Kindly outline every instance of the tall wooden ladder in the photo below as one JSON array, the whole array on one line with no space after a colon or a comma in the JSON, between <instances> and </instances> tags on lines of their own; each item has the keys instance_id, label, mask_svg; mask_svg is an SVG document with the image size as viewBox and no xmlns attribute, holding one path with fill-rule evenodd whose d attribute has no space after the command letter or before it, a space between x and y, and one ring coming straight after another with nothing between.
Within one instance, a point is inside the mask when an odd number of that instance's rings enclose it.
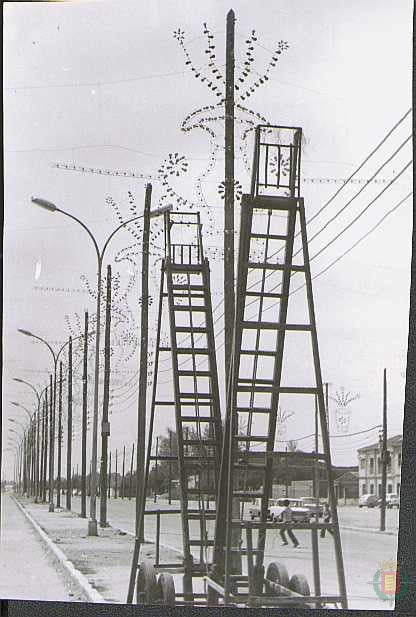
<instances>
[{"instance_id":1,"label":"tall wooden ladder","mask_svg":"<svg viewBox=\"0 0 416 617\"><path fill-rule=\"evenodd\" d=\"M210 269L208 259L204 257L201 225L199 213L170 212L165 214L165 258L162 263L153 388L149 429L145 481L147 491L151 463L159 463L166 460L177 465L179 477L180 511L159 509L159 516L180 513L182 530L183 558L179 564L156 562L155 566L158 573L164 571L182 573L182 590L176 592L176 604L205 603L206 594L203 590L203 578L211 566L214 538L215 507L222 447L222 429L210 285ZM160 454L154 450L154 426L168 426L174 414L176 437L175 452ZM162 329L169 324L169 334L163 337ZM140 570L136 538L136 568ZM195 578L200 579L199 590L195 590ZM170 526L167 518L165 527Z\"/></svg>"},{"instance_id":2,"label":"tall wooden ladder","mask_svg":"<svg viewBox=\"0 0 416 617\"><path fill-rule=\"evenodd\" d=\"M207 579L209 604L264 606L321 607L331 604L347 608L346 592L341 544L335 496L319 354L306 229L304 203L299 193L300 182L301 128L261 125L256 130L251 194L242 196L235 323L223 451L217 510L213 568ZM283 395L308 396L317 401L323 448L323 452L295 452L296 458L308 457L315 464L324 463L327 473L331 523L321 522L319 517L296 525L296 529L310 529L312 541L314 596L304 575L289 576L284 562L269 564L265 572L266 531L283 528L284 523L268 520L269 502L272 495L274 464L289 454L275 448L279 406ZM286 336L287 332L297 332L309 337L312 350L310 365L315 379L311 385L294 385L297 369L288 375L289 383L282 386L282 370L284 365ZM324 528L329 529L333 537L339 590L335 593L322 593L317 532ZM288 303L298 278L303 276L302 289L306 289L307 317L303 323L288 322ZM260 521L247 518L248 503L255 498L260 502ZM301 242L301 261L294 259L294 241L299 235ZM297 221L300 229L296 235Z\"/></svg>"}]
</instances>

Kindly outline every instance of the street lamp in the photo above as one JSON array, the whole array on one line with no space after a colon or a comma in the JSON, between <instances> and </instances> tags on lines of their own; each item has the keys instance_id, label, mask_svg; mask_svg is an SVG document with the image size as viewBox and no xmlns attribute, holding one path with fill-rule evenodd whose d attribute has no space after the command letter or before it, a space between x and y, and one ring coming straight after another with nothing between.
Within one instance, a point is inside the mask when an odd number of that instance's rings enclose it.
<instances>
[{"instance_id":1,"label":"street lamp","mask_svg":"<svg viewBox=\"0 0 416 617\"><path fill-rule=\"evenodd\" d=\"M53 389L52 410L50 422L50 452L49 475L49 511L54 512L54 497L53 493L54 489L54 456L55 434L55 422L56 400L56 382L57 364L61 353L69 342L69 340L64 343L56 353L49 343L41 337L25 329L18 328L18 332L26 336L34 338L45 344L52 356L53 360L54 370ZM77 339L82 337L84 335L80 335Z\"/></svg>"},{"instance_id":2,"label":"street lamp","mask_svg":"<svg viewBox=\"0 0 416 617\"><path fill-rule=\"evenodd\" d=\"M103 260L105 252L111 240L116 234L119 231L127 225L137 220L141 219L144 215L136 216L122 223L112 231L106 240L101 250L93 234L84 222L72 214L60 208L50 201L40 198L31 197L31 202L51 212L58 212L68 217L78 223L88 234L94 246L97 260L97 289L96 322L95 359L94 382L93 422L92 439L92 456L90 490L90 518L88 522L88 536L97 536L96 502L97 482L97 461L98 417L99 377L100 368L99 366L101 315L101 302L102 280L101 282ZM149 218L161 215L172 209L172 206L166 206L155 210L149 214ZM108 437L109 429L108 422L106 426L102 426L102 440Z\"/></svg>"},{"instance_id":3,"label":"street lamp","mask_svg":"<svg viewBox=\"0 0 416 617\"><path fill-rule=\"evenodd\" d=\"M41 452L40 443L40 422L41 424L40 416L41 412L40 411L41 399L44 393L49 386L46 386L39 394L36 388L30 383L20 378L14 377L13 381L27 386L32 389L35 394L37 401L37 418L36 443L35 454L34 483L35 503L39 497L40 479L40 463L39 458L42 453L42 457L44 452ZM12 401L12 404L16 406L21 406L17 403ZM43 440L43 433L42 438Z\"/></svg>"}]
</instances>

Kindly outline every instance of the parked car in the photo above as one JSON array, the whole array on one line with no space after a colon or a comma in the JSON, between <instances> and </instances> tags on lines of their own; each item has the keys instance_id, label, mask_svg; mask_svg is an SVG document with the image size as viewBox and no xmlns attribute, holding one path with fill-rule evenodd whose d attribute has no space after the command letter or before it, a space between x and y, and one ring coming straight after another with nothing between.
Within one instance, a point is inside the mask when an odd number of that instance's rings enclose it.
<instances>
[{"instance_id":1,"label":"parked car","mask_svg":"<svg viewBox=\"0 0 416 617\"><path fill-rule=\"evenodd\" d=\"M303 501L301 499L289 498L289 506L292 511L292 520L295 522L309 522L313 516L309 507L303 505ZM285 504L286 498L275 499L273 504L269 504L269 516L271 520L277 522L281 520L281 514L286 507Z\"/></svg>"},{"instance_id":2,"label":"parked car","mask_svg":"<svg viewBox=\"0 0 416 617\"><path fill-rule=\"evenodd\" d=\"M322 517L324 513L324 503L322 502L321 501L318 505L316 502L316 498L314 497L302 497L301 500L303 504L303 506L309 508L311 514L316 515L317 512L320 518L321 517Z\"/></svg>"},{"instance_id":3,"label":"parked car","mask_svg":"<svg viewBox=\"0 0 416 617\"><path fill-rule=\"evenodd\" d=\"M386 506L387 508L391 508L395 507L399 508L400 504L400 499L398 494L394 493L387 493L386 498Z\"/></svg>"},{"instance_id":4,"label":"parked car","mask_svg":"<svg viewBox=\"0 0 416 617\"><path fill-rule=\"evenodd\" d=\"M378 503L378 499L377 499L376 495L370 494L363 494L359 499L358 505L360 508L365 507L370 507L368 508L376 507Z\"/></svg>"}]
</instances>

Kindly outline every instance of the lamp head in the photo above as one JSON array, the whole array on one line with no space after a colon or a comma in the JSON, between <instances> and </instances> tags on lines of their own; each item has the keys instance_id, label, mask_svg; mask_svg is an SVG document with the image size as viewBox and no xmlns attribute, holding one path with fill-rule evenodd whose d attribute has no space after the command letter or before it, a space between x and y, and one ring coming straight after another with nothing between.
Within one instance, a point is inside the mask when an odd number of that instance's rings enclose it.
<instances>
[{"instance_id":1,"label":"lamp head","mask_svg":"<svg viewBox=\"0 0 416 617\"><path fill-rule=\"evenodd\" d=\"M40 198L32 197L31 199L32 203L33 203L39 206L52 212L54 212L58 210L57 206L54 203L44 199Z\"/></svg>"},{"instance_id":2,"label":"lamp head","mask_svg":"<svg viewBox=\"0 0 416 617\"><path fill-rule=\"evenodd\" d=\"M18 378L13 378L13 380L19 383L24 383L24 381L22 379Z\"/></svg>"},{"instance_id":3,"label":"lamp head","mask_svg":"<svg viewBox=\"0 0 416 617\"><path fill-rule=\"evenodd\" d=\"M30 331L18 328L18 332L19 332L27 336L34 336Z\"/></svg>"}]
</instances>

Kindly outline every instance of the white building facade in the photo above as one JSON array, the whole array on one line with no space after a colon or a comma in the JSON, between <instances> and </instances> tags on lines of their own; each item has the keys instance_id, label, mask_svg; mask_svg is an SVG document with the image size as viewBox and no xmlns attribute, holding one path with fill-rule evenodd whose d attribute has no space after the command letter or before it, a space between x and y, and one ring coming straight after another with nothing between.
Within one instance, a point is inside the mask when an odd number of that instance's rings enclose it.
<instances>
[{"instance_id":1,"label":"white building facade","mask_svg":"<svg viewBox=\"0 0 416 617\"><path fill-rule=\"evenodd\" d=\"M381 498L382 469L380 444L378 442L371 445L358 449L359 479L359 495L373 494ZM387 493L396 493L400 496L401 476L402 435L397 435L387 439L387 448L390 455L390 459L387 466Z\"/></svg>"}]
</instances>

